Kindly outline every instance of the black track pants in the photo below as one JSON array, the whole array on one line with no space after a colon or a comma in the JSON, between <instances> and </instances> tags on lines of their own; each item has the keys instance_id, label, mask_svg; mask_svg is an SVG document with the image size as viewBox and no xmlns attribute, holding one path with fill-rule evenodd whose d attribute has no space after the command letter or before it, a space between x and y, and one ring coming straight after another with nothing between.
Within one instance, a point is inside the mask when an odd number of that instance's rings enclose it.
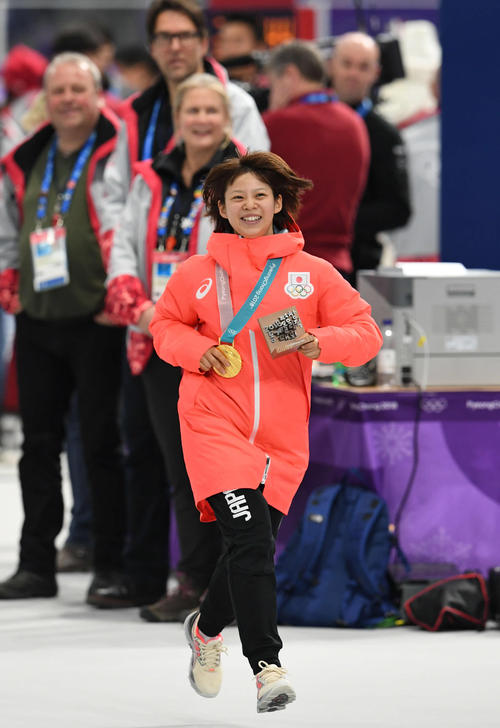
<instances>
[{"instance_id":1,"label":"black track pants","mask_svg":"<svg viewBox=\"0 0 500 728\"><path fill-rule=\"evenodd\" d=\"M282 646L277 627L276 586L274 563L275 540L283 515L267 503L260 489L240 489L218 494L208 499L214 511L224 542L224 550L210 582L208 593L202 605L199 628L205 635L214 636L236 618L243 650L255 674L261 670L257 663L261 660L279 665L278 653Z\"/></svg>"}]
</instances>

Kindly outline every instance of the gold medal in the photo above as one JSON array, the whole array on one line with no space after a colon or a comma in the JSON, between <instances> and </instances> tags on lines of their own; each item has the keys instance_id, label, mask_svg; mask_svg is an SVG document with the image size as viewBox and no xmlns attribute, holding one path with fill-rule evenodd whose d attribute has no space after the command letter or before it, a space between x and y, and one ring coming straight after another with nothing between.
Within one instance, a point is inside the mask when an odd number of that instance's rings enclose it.
<instances>
[{"instance_id":1,"label":"gold medal","mask_svg":"<svg viewBox=\"0 0 500 728\"><path fill-rule=\"evenodd\" d=\"M223 353L226 358L231 364L225 369L224 374L220 374L217 370L213 369L218 375L227 378L232 378L239 374L242 366L242 360L240 354L233 345L225 344L218 344L217 349Z\"/></svg>"}]
</instances>

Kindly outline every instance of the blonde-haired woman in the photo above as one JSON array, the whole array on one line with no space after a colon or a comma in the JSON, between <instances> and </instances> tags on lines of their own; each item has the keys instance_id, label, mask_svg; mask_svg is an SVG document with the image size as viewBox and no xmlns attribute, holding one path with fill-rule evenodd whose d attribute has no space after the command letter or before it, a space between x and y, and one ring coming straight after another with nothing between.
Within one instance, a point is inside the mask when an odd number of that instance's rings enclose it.
<instances>
[{"instance_id":1,"label":"blonde-haired woman","mask_svg":"<svg viewBox=\"0 0 500 728\"><path fill-rule=\"evenodd\" d=\"M203 214L202 188L206 176L213 166L244 151L243 146L231 138L229 102L223 85L214 77L207 74L195 74L178 87L173 103L176 133L175 140L164 153L151 160L138 163L135 167L135 176L114 242L110 266L106 309L116 322L129 326L127 353L131 372L142 380L153 429L165 462L166 478L173 498L181 556L178 566L181 587L154 604L143 608L140 616L150 621L180 621L191 604L197 604L207 585L220 552L219 536L215 529L200 524L183 459L177 409L178 392L181 370L162 361L154 352L148 328L158 299L177 266L191 255L204 252L214 225ZM160 520L167 511L168 492L154 493L145 498L132 492L129 500L135 503L134 522L128 540L139 534L142 541L138 551L160 553L162 545L167 563L168 523ZM134 551L134 544L129 544L129 550ZM149 543L144 549L145 538Z\"/></svg>"}]
</instances>

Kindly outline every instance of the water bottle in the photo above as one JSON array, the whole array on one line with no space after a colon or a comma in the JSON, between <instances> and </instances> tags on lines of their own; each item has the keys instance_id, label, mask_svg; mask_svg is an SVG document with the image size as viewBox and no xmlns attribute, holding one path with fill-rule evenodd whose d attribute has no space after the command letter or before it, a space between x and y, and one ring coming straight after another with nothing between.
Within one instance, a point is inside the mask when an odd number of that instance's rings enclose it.
<instances>
[{"instance_id":1,"label":"water bottle","mask_svg":"<svg viewBox=\"0 0 500 728\"><path fill-rule=\"evenodd\" d=\"M410 386L413 382L413 341L410 322L405 317L405 331L402 338L400 369L401 384L404 386Z\"/></svg>"},{"instance_id":2,"label":"water bottle","mask_svg":"<svg viewBox=\"0 0 500 728\"><path fill-rule=\"evenodd\" d=\"M392 319L383 319L381 331L383 338L383 344L377 356L377 383L379 386L392 387L396 385L396 354L394 338L393 324Z\"/></svg>"}]
</instances>

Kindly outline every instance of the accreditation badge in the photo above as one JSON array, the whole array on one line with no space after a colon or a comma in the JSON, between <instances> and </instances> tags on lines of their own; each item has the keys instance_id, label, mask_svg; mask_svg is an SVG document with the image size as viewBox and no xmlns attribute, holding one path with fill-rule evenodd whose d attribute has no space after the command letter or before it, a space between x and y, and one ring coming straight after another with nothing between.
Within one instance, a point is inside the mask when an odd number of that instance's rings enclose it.
<instances>
[{"instance_id":1,"label":"accreditation badge","mask_svg":"<svg viewBox=\"0 0 500 728\"><path fill-rule=\"evenodd\" d=\"M66 229L62 226L38 229L30 234L30 244L33 266L33 282L34 290L39 292L61 287L68 285L70 280L67 257L66 238Z\"/></svg>"},{"instance_id":2,"label":"accreditation badge","mask_svg":"<svg viewBox=\"0 0 500 728\"><path fill-rule=\"evenodd\" d=\"M189 252L164 251L154 250L153 255L151 295L151 300L155 303L159 300L169 280L179 265L189 257Z\"/></svg>"}]
</instances>

